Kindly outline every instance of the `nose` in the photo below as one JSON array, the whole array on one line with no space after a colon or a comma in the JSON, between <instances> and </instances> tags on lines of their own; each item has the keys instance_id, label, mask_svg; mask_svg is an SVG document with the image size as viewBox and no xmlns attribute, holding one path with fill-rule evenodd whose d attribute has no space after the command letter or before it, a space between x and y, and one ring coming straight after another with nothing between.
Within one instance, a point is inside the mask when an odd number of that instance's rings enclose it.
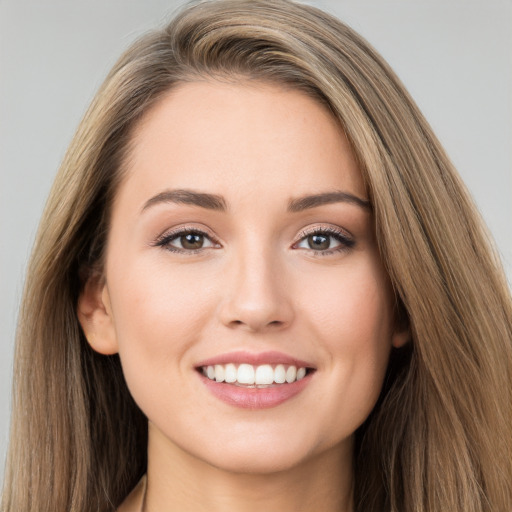
<instances>
[{"instance_id":1,"label":"nose","mask_svg":"<svg viewBox=\"0 0 512 512\"><path fill-rule=\"evenodd\" d=\"M236 262L232 262L228 272L229 276L226 280L224 290L224 296L220 306L220 321L229 328L236 328L253 332L265 332L271 330L280 330L290 325L293 320L294 314L292 299L289 294L290 288L287 284L285 273L278 262L278 258L270 252L257 251L241 251L241 255L236 257Z\"/></svg>"}]
</instances>

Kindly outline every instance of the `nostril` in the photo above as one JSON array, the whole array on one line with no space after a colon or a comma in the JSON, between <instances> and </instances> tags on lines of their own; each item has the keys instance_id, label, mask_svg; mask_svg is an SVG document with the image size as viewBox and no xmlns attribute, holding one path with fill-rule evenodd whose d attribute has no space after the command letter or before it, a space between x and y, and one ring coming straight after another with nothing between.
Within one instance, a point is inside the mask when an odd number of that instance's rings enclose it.
<instances>
[{"instance_id":1,"label":"nostril","mask_svg":"<svg viewBox=\"0 0 512 512\"><path fill-rule=\"evenodd\" d=\"M267 331L273 331L281 329L287 323L280 321L273 321L266 323L264 322L258 323L254 321L249 321L245 322L241 320L232 320L228 326L234 329L240 329L247 330L252 332Z\"/></svg>"}]
</instances>

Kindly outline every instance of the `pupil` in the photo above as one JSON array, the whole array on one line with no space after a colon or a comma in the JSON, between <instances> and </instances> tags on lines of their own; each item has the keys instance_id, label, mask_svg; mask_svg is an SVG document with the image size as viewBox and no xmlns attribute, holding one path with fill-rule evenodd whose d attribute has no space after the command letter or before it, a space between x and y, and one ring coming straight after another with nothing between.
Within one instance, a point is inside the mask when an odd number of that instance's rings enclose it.
<instances>
[{"instance_id":1,"label":"pupil","mask_svg":"<svg viewBox=\"0 0 512 512\"><path fill-rule=\"evenodd\" d=\"M320 235L316 234L317 235L310 235L308 242L311 249L318 250L324 250L329 248L330 244L329 237L324 235Z\"/></svg>"},{"instance_id":2,"label":"pupil","mask_svg":"<svg viewBox=\"0 0 512 512\"><path fill-rule=\"evenodd\" d=\"M197 249L203 247L203 236L199 234L190 233L181 237L182 247L186 249Z\"/></svg>"}]
</instances>

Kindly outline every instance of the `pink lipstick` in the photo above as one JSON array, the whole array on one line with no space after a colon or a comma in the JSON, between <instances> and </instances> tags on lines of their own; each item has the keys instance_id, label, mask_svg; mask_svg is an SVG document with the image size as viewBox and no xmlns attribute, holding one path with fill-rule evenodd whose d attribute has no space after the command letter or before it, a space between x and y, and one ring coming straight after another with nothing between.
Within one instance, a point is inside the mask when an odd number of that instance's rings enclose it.
<instances>
[{"instance_id":1,"label":"pink lipstick","mask_svg":"<svg viewBox=\"0 0 512 512\"><path fill-rule=\"evenodd\" d=\"M220 355L200 362L196 367L202 382L212 394L224 402L237 407L251 409L258 409L274 407L292 398L302 391L310 382L316 369L310 363L279 352L252 353L243 351L239 351Z\"/></svg>"}]
</instances>

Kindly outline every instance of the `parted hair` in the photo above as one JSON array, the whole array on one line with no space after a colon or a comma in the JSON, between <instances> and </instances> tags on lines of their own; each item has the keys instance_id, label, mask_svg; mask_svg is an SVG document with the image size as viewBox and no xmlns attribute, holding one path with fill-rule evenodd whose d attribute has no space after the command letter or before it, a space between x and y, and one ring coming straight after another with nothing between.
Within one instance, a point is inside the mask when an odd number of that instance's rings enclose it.
<instances>
[{"instance_id":1,"label":"parted hair","mask_svg":"<svg viewBox=\"0 0 512 512\"><path fill-rule=\"evenodd\" d=\"M16 338L12 423L1 508L2 512L105 512L115 510L146 470L148 422L131 397L124 380L119 357L96 354L89 346L77 320L77 300L84 280L93 269L101 271L111 206L123 173L133 131L141 117L177 84L198 80L256 80L302 91L328 107L343 127L356 156L369 194L380 253L394 289L400 322L407 324L412 337L403 349L393 349L383 389L375 409L355 434L355 509L360 512L511 512L512 500L512 300L498 257L469 195L432 130L390 67L363 38L337 19L313 7L286 0L214 0L188 4L165 26L143 36L120 57L94 98L71 143L56 178L41 221L29 265Z\"/></svg>"}]
</instances>

